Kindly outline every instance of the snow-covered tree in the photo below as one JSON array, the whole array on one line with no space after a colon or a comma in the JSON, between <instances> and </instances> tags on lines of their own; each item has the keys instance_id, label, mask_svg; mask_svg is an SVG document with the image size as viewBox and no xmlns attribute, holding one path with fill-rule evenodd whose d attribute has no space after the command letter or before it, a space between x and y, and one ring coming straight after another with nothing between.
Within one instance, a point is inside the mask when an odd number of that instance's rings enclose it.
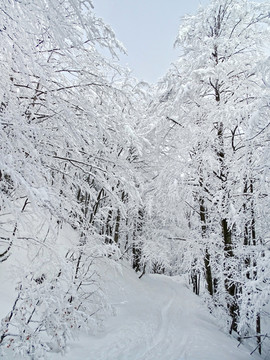
<instances>
[{"instance_id":1,"label":"snow-covered tree","mask_svg":"<svg viewBox=\"0 0 270 360\"><path fill-rule=\"evenodd\" d=\"M94 15L92 1L71 0L57 1L7 1L2 2L0 10L1 87L0 134L1 240L0 261L4 261L20 250L22 265L16 276L18 295L10 312L2 321L0 340L1 345L10 347L26 356L38 358L45 352L57 347L62 351L73 330L93 327L98 320L96 314L106 308L100 289L96 260L101 257L115 255L119 250L124 252L127 236L133 231L126 222L137 216L141 201L137 186L139 173L136 161L140 153L140 137L136 132L137 123L132 95L137 92L135 84L117 64L104 58L97 49L104 47L115 57L117 51L123 49L111 29ZM65 242L59 246L59 234L68 230L74 233L72 243Z\"/></svg>"},{"instance_id":2,"label":"snow-covered tree","mask_svg":"<svg viewBox=\"0 0 270 360\"><path fill-rule=\"evenodd\" d=\"M161 118L157 130L161 152L160 159L163 164L156 182L159 189L156 201L166 206L163 210L166 227L172 222L172 213L174 208L174 224L180 235L172 235L186 241L181 242L184 255L178 257L191 273L194 290L198 289L198 280L204 277L206 288L216 304L222 305L227 312L229 331L236 331L241 335L248 333L257 334L260 343L260 314L270 290L265 284L269 276L263 265L269 251L267 244L269 232L265 224L269 223L269 165L266 154L269 154L269 86L265 80L266 58L265 49L269 42L270 8L268 3L257 3L244 0L213 0L207 7L199 9L196 15L183 17L176 43L181 48L182 54L160 85L157 99L154 105L155 116ZM259 292L264 294L262 302L256 301ZM250 319L243 327L243 319L247 319L246 310ZM249 293L249 311L245 301ZM166 211L170 214L166 221ZM251 289L255 282L259 284Z\"/></svg>"}]
</instances>

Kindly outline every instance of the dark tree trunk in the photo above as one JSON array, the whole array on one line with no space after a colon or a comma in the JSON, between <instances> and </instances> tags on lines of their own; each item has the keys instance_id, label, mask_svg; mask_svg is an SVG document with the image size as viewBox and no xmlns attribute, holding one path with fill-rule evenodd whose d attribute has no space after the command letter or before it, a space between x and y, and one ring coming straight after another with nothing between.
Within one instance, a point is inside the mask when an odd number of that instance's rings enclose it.
<instances>
[{"instance_id":1,"label":"dark tree trunk","mask_svg":"<svg viewBox=\"0 0 270 360\"><path fill-rule=\"evenodd\" d=\"M115 226L114 237L114 243L118 244L119 240L119 234L120 222L121 218L120 211L118 208L117 213Z\"/></svg>"},{"instance_id":2,"label":"dark tree trunk","mask_svg":"<svg viewBox=\"0 0 270 360\"><path fill-rule=\"evenodd\" d=\"M225 288L230 297L228 302L227 304L230 316L231 316L232 320L230 331L231 334L233 330L234 331L237 332L237 321L239 313L239 307L237 303L236 297L238 289L237 288L235 284L231 278L230 274L225 280ZM228 259L233 258L234 256L232 241L232 233L228 225L227 219L223 219L221 223L223 235L224 247L225 258Z\"/></svg>"},{"instance_id":3,"label":"dark tree trunk","mask_svg":"<svg viewBox=\"0 0 270 360\"><path fill-rule=\"evenodd\" d=\"M206 248L204 257L205 275L207 289L210 295L213 296L213 281L212 277L211 260L209 252L207 248L206 246ZM200 216L201 224L202 236L205 240L206 238L207 227L206 220L206 208L204 202L204 200L201 196L200 201Z\"/></svg>"},{"instance_id":4,"label":"dark tree trunk","mask_svg":"<svg viewBox=\"0 0 270 360\"><path fill-rule=\"evenodd\" d=\"M210 260L210 255L207 249L206 250L204 260L205 267L205 271L207 287L208 291L211 296L213 296L214 292L213 289L213 285L212 274Z\"/></svg>"},{"instance_id":5,"label":"dark tree trunk","mask_svg":"<svg viewBox=\"0 0 270 360\"><path fill-rule=\"evenodd\" d=\"M140 237L142 233L143 227L144 211L143 209L139 209L138 213L138 217L137 217L133 234L133 243L132 247L133 259L133 268L136 272L141 271L141 245L139 241L138 242L138 237Z\"/></svg>"}]
</instances>

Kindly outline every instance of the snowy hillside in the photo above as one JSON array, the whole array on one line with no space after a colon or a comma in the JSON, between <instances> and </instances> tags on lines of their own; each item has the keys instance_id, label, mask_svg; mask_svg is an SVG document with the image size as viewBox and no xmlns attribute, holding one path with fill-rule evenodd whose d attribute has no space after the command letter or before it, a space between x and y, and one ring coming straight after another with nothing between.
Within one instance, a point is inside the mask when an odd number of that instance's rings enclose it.
<instances>
[{"instance_id":1,"label":"snowy hillside","mask_svg":"<svg viewBox=\"0 0 270 360\"><path fill-rule=\"evenodd\" d=\"M146 275L142 279L138 279L136 274L128 268L118 265L114 268L105 261L102 265L107 284L107 293L110 303L115 307L115 315L104 322L104 329L97 334L81 336L78 340L70 344L65 355L51 354L48 359L53 360L65 359L70 360L176 360L243 360L260 358L256 356L251 357L248 350L243 347L237 347L237 341L222 333L217 324L217 320L210 316L201 299L192 293L180 276L171 278L161 275ZM7 311L9 300L12 296L9 289L11 285L6 282L4 288L1 287L0 302L1 316L5 315L4 311ZM14 359L11 355L6 353L4 359ZM5 276L1 272L1 284L5 280Z\"/></svg>"}]
</instances>

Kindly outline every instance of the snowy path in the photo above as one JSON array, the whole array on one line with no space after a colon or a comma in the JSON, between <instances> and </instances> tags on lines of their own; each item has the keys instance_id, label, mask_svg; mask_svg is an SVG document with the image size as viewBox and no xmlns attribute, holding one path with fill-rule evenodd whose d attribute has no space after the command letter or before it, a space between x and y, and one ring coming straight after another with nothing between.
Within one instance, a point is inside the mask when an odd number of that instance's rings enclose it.
<instances>
[{"instance_id":1,"label":"snowy path","mask_svg":"<svg viewBox=\"0 0 270 360\"><path fill-rule=\"evenodd\" d=\"M108 294L111 301L116 306L116 315L105 322L105 331L95 336L84 335L78 342L71 345L64 359L68 360L194 360L240 360L255 359L249 356L249 352L243 347L237 348L237 342L221 332L215 323L215 319L210 316L198 297L191 293L180 278L169 278L158 275L144 276L140 281L133 272L127 269L123 275L117 273L108 275L109 285ZM52 360L63 359L61 355L54 354L48 357Z\"/></svg>"}]
</instances>

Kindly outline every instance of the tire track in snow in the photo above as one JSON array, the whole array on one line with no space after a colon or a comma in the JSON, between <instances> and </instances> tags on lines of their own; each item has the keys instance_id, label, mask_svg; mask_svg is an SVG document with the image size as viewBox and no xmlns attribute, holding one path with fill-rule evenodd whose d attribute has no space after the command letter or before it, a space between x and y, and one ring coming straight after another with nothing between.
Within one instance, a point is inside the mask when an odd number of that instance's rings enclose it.
<instances>
[{"instance_id":1,"label":"tire track in snow","mask_svg":"<svg viewBox=\"0 0 270 360\"><path fill-rule=\"evenodd\" d=\"M160 347L164 347L164 342L166 338L168 340L169 325L168 318L168 314L173 302L173 299L171 299L166 306L162 309L161 314L161 319L160 321L157 325L158 330L157 331L152 338L152 340L150 346L148 344L148 348L144 355L145 360L151 359L154 357L150 354L155 353L155 351Z\"/></svg>"},{"instance_id":2,"label":"tire track in snow","mask_svg":"<svg viewBox=\"0 0 270 360\"><path fill-rule=\"evenodd\" d=\"M177 323L181 321L180 316L180 311L176 310L178 308L177 304L179 300L178 292L175 290L175 286L166 279L166 281L161 281L164 288L160 288L161 282L159 281L159 285L158 289L155 289L156 295L163 294L161 304L160 302L161 313L159 317L159 320L156 325L157 329L153 335L150 343L146 351L141 359L146 360L155 360L160 357L164 354L166 354L166 360L172 360L177 358L179 360L179 356L175 357L175 347L177 342L179 344L179 339L176 337L177 333L176 329L177 327ZM185 345L187 341L187 336L184 340L182 337L181 344L181 348L187 349Z\"/></svg>"}]
</instances>

